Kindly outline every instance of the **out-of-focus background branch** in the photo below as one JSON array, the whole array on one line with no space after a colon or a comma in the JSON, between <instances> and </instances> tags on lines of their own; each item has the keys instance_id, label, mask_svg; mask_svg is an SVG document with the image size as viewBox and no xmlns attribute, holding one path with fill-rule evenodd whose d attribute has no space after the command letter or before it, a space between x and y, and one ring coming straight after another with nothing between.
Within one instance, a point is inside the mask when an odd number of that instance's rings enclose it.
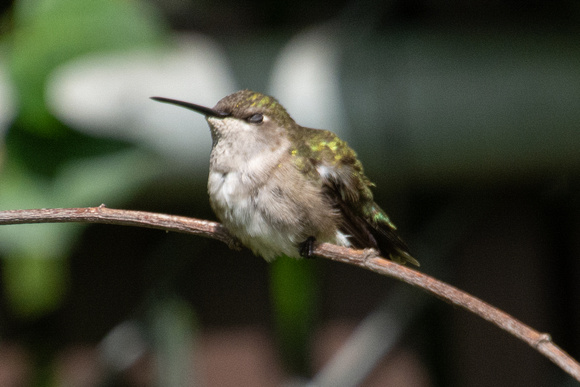
<instances>
[{"instance_id":1,"label":"out-of-focus background branch","mask_svg":"<svg viewBox=\"0 0 580 387\"><path fill-rule=\"evenodd\" d=\"M377 201L387 209L422 264L421 270L444 278L544 332L549 331L574 358L580 357L580 179L580 66L580 7L573 0L518 2L457 1L325 2L234 2L75 0L17 0L2 4L0 28L0 209L109 206L211 218L205 187L211 142L206 123L198 116L148 100L155 94L212 106L227 93L246 87L275 95L300 124L335 130L356 149L376 187ZM368 385L447 386L566 386L572 383L558 369L525 346L463 312L435 305L419 306L411 323L401 323L389 345L380 345L376 329L407 304L384 278L326 262L280 260L269 266L249 254L241 256L214 242L178 235L110 226L57 225L4 226L0 231L0 385L62 384L77 385L269 385L345 379L323 379L343 350L352 364L376 364L371 373L356 377ZM353 337L363 337L365 345L353 344Z\"/></svg>"}]
</instances>

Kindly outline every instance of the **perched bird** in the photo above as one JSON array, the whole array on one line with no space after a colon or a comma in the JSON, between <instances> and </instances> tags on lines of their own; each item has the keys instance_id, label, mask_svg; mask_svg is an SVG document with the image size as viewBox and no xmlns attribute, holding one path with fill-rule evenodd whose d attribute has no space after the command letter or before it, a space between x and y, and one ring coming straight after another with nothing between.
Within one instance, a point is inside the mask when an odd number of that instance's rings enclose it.
<instances>
[{"instance_id":1,"label":"perched bird","mask_svg":"<svg viewBox=\"0 0 580 387\"><path fill-rule=\"evenodd\" d=\"M356 248L375 248L384 256L400 263L409 262L418 266L418 261L411 256L406 245L396 233L396 228L387 215L374 201L371 189L374 185L364 174L362 165L353 150L335 134L329 131L308 128L298 125L276 99L257 92L242 90L225 97L212 108L161 97L151 97L157 101L177 105L203 114L209 124L212 138L208 185L210 204L219 219L230 232L257 255L269 261L281 255L298 258L311 256L314 241L331 243Z\"/></svg>"}]
</instances>

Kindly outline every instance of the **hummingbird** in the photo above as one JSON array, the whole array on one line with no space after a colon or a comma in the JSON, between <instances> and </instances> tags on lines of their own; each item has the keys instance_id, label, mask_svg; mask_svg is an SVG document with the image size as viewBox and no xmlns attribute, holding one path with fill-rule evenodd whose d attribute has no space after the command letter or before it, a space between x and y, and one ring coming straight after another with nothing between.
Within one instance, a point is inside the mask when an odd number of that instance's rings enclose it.
<instances>
[{"instance_id":1,"label":"hummingbird","mask_svg":"<svg viewBox=\"0 0 580 387\"><path fill-rule=\"evenodd\" d=\"M241 90L223 98L212 108L163 97L150 97L156 101L177 105L204 115L209 125L212 139L208 183L210 205L218 218L231 234L254 253L268 261L282 255L296 258L312 256L315 242L326 242L354 248L375 248L383 256L401 264L410 263L419 266L419 262L410 254L407 246L398 235L396 226L387 215L374 201L371 189L374 185L364 173L362 165L353 149L331 131L309 128L298 125L275 98L249 90Z\"/></svg>"}]
</instances>

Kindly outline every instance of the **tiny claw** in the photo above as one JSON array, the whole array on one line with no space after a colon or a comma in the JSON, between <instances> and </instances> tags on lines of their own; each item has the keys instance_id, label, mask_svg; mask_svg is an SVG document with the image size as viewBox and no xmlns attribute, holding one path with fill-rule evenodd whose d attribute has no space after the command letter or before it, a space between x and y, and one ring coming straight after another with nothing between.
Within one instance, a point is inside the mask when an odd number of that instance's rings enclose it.
<instances>
[{"instance_id":1,"label":"tiny claw","mask_svg":"<svg viewBox=\"0 0 580 387\"><path fill-rule=\"evenodd\" d=\"M375 258L380 256L380 254L378 250L374 248L365 248L363 251L363 260L366 261L371 260L369 259Z\"/></svg>"},{"instance_id":2,"label":"tiny claw","mask_svg":"<svg viewBox=\"0 0 580 387\"><path fill-rule=\"evenodd\" d=\"M240 251L242 250L244 246L243 245L237 238L233 237L232 238L228 243L228 248L229 248L235 251Z\"/></svg>"},{"instance_id":3,"label":"tiny claw","mask_svg":"<svg viewBox=\"0 0 580 387\"><path fill-rule=\"evenodd\" d=\"M311 236L304 241L305 242L300 243L299 248L299 252L300 256L309 259L314 258L313 254L315 238Z\"/></svg>"}]
</instances>

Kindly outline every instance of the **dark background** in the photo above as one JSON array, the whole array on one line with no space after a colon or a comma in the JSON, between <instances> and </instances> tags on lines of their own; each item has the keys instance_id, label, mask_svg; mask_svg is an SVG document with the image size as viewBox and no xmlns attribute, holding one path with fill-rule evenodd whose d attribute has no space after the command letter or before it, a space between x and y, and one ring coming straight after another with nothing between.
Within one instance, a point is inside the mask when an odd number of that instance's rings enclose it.
<instances>
[{"instance_id":1,"label":"dark background","mask_svg":"<svg viewBox=\"0 0 580 387\"><path fill-rule=\"evenodd\" d=\"M24 208L106 206L214 219L205 194L210 137L202 118L155 105L146 98L156 94L211 106L228 93L245 87L275 95L300 124L338 131L358 153L369 177L376 183L375 198L394 220L425 273L436 276L500 308L539 331L550 333L556 343L575 358L580 358L580 29L580 6L574 1L519 1L263 2L63 0L39 2L21 0L2 4L0 30L0 210ZM446 386L573 386L571 378L528 346L477 317L433 298L422 304L421 292L383 277L335 262L278 260L270 265L246 252L233 252L215 241L153 230L107 225L3 226L0 230L0 386L57 385L91 386L274 385L312 380L368 314L403 288L409 300L389 309L394 317L411 312L415 318L393 331L395 344L380 360L363 385ZM176 33L197 49L189 64L204 63L210 67L172 68L172 53L182 53ZM178 123L200 137L184 139L184 154L171 131ZM122 70L115 58L124 58L134 52L147 52ZM66 83L85 91L79 95L58 87ZM364 365L364 349L351 363ZM148 73L140 66L147 62L158 66ZM174 72L173 84L162 76ZM202 80L189 85L190 75Z\"/></svg>"}]
</instances>

